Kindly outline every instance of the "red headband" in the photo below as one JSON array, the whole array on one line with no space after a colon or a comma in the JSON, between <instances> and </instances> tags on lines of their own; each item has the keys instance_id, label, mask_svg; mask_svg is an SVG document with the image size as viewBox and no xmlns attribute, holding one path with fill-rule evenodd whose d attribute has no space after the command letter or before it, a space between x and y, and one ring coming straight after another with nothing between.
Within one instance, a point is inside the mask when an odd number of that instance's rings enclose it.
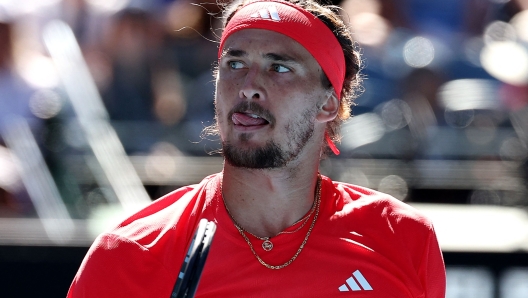
<instances>
[{"instance_id":1,"label":"red headband","mask_svg":"<svg viewBox=\"0 0 528 298\"><path fill-rule=\"evenodd\" d=\"M343 51L340 44L335 36L329 28L319 19L311 13L296 5L278 0L258 0L248 3L236 12L226 26L222 35L219 48L218 57L222 55L224 43L231 34L244 29L263 29L277 32L285 35L293 39L303 46L314 58L318 63L328 78L335 91L338 99L341 99L341 92L345 75L345 61ZM329 146L336 155L340 153L326 132L325 137Z\"/></svg>"}]
</instances>

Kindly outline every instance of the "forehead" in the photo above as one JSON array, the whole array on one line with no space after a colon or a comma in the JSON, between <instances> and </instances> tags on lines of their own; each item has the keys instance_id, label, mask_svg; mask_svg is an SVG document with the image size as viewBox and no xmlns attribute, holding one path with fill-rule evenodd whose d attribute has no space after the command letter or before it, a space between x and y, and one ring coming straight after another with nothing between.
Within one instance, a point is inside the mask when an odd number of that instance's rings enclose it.
<instances>
[{"instance_id":1,"label":"forehead","mask_svg":"<svg viewBox=\"0 0 528 298\"><path fill-rule=\"evenodd\" d=\"M319 65L313 57L300 43L289 37L280 33L263 29L244 29L231 34L225 42L222 51L222 56L224 56L231 51L242 51L248 54L259 53L263 55L271 53L290 57L300 62L315 63L318 67Z\"/></svg>"}]
</instances>

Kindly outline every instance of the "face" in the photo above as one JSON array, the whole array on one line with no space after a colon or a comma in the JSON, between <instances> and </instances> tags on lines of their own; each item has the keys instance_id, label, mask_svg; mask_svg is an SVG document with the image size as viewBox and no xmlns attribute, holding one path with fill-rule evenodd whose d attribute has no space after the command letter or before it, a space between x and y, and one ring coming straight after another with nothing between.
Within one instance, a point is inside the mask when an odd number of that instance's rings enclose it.
<instances>
[{"instance_id":1,"label":"face","mask_svg":"<svg viewBox=\"0 0 528 298\"><path fill-rule=\"evenodd\" d=\"M226 40L218 70L215 101L217 122L220 133L224 155L227 162L233 166L251 168L275 168L287 166L291 161L299 159L301 155L321 149L321 139L318 143L314 138L314 131L326 125L317 121L317 116L322 102L328 95L328 91L323 88L321 80L322 70L318 64L305 48L289 37L272 31L257 29L246 29L234 33Z\"/></svg>"}]
</instances>

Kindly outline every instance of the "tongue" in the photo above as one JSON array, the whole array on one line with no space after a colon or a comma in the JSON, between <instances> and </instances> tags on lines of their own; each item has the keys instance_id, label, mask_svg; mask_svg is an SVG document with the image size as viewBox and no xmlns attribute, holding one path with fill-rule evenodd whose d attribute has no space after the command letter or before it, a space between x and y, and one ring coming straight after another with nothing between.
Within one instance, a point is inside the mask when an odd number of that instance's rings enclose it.
<instances>
[{"instance_id":1,"label":"tongue","mask_svg":"<svg viewBox=\"0 0 528 298\"><path fill-rule=\"evenodd\" d=\"M252 126L263 125L268 124L266 120L262 118L254 118L248 115L249 114L239 113L234 113L232 116L232 121L233 121L235 125Z\"/></svg>"}]
</instances>

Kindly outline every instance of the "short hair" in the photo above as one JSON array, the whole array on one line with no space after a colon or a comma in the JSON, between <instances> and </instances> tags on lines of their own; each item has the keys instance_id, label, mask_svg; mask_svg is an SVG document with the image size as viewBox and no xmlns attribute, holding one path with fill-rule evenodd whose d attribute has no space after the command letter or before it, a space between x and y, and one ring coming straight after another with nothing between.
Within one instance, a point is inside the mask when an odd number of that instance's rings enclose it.
<instances>
[{"instance_id":1,"label":"short hair","mask_svg":"<svg viewBox=\"0 0 528 298\"><path fill-rule=\"evenodd\" d=\"M330 138L335 142L340 142L341 138L340 130L341 124L351 117L351 110L355 100L360 94L362 80L360 75L361 65L361 58L357 45L352 38L352 34L349 28L343 21L338 13L339 7L331 5L322 5L313 0L281 0L286 2L291 3L304 9L320 19L334 34L342 48L345 60L345 76L343 86L341 92L340 105L337 117L334 120L327 123L327 131ZM228 23L237 11L253 0L236 0L224 6L223 13L223 29ZM330 89L332 86L324 71L320 82L324 88Z\"/></svg>"}]
</instances>

